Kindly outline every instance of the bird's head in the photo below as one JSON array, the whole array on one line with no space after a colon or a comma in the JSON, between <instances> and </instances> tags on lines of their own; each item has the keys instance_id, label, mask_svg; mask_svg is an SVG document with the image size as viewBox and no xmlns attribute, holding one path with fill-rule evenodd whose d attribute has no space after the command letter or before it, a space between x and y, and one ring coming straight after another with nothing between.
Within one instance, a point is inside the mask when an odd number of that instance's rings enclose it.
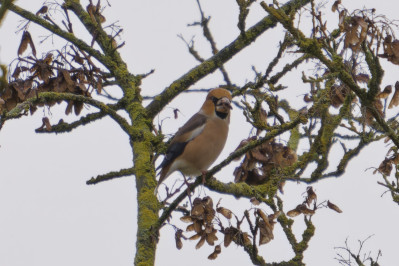
<instances>
[{"instance_id":1,"label":"bird's head","mask_svg":"<svg viewBox=\"0 0 399 266\"><path fill-rule=\"evenodd\" d=\"M229 115L232 108L231 105L232 98L231 94L228 90L221 88L217 88L212 90L207 94L206 100L202 108L203 112L204 112L209 115L216 113L216 115L223 119L227 118Z\"/></svg>"}]
</instances>

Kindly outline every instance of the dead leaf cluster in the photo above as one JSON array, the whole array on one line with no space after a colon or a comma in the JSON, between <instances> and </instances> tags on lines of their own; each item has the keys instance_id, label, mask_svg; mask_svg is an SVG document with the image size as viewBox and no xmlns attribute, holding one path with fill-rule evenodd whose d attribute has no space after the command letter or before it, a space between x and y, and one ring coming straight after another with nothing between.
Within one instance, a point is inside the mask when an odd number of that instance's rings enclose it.
<instances>
[{"instance_id":1,"label":"dead leaf cluster","mask_svg":"<svg viewBox=\"0 0 399 266\"><path fill-rule=\"evenodd\" d=\"M333 13L337 11L339 18L338 20L339 34L343 33L343 37L344 49L350 49L355 53L361 51L362 45L364 42L372 51L371 45L375 44L378 52L380 44L383 43L384 49L384 54L379 54L380 57L386 58L395 64L399 64L399 61L397 56L399 51L399 45L396 40L392 41L391 31L393 32L392 28L394 24L393 22L388 20L385 16L375 14L375 9L358 9L352 12L351 13L341 5L341 1L339 0L334 2L332 9Z\"/></svg>"},{"instance_id":2,"label":"dead leaf cluster","mask_svg":"<svg viewBox=\"0 0 399 266\"><path fill-rule=\"evenodd\" d=\"M293 209L287 212L287 216L291 217L295 217L301 214L311 216L315 214L316 210L320 208L321 207L327 207L339 213L342 213L342 210L336 205L332 203L328 200L325 206L323 203L317 206L317 196L312 186L308 186L306 191L307 195L304 201Z\"/></svg>"},{"instance_id":3,"label":"dead leaf cluster","mask_svg":"<svg viewBox=\"0 0 399 266\"><path fill-rule=\"evenodd\" d=\"M282 212L278 211L272 214L268 215L265 214L262 210L258 209L257 208L256 213L256 215L261 219L257 219L257 225L259 229L259 246L265 244L269 243L270 241L274 239L273 231L275 222L274 220L278 218L278 217L281 213Z\"/></svg>"},{"instance_id":4,"label":"dead leaf cluster","mask_svg":"<svg viewBox=\"0 0 399 266\"><path fill-rule=\"evenodd\" d=\"M383 105L381 101L382 100L377 99L375 100L374 100L372 108L376 110L380 116L380 117L384 117ZM367 125L371 125L374 119L374 117L369 107L366 107L365 109L364 118L365 122Z\"/></svg>"},{"instance_id":5,"label":"dead leaf cluster","mask_svg":"<svg viewBox=\"0 0 399 266\"><path fill-rule=\"evenodd\" d=\"M330 95L331 105L336 108L340 107L344 102L346 97L349 93L349 89L344 85L343 84L339 85L335 85L331 86Z\"/></svg>"},{"instance_id":6,"label":"dead leaf cluster","mask_svg":"<svg viewBox=\"0 0 399 266\"><path fill-rule=\"evenodd\" d=\"M235 169L234 174L236 183L240 182L244 182L250 185L259 185L265 183L273 170L290 166L297 161L297 155L292 149L280 143L276 143L273 139L264 143L248 151L245 156L240 166ZM252 137L242 140L236 150L244 146L252 140L256 140L256 137Z\"/></svg>"},{"instance_id":7,"label":"dead leaf cluster","mask_svg":"<svg viewBox=\"0 0 399 266\"><path fill-rule=\"evenodd\" d=\"M231 226L226 228L225 227L222 231L224 234L224 247L228 247L233 241L239 245L246 246L252 244L251 237L248 233L244 232L243 232L238 228Z\"/></svg>"},{"instance_id":8,"label":"dead leaf cluster","mask_svg":"<svg viewBox=\"0 0 399 266\"><path fill-rule=\"evenodd\" d=\"M344 25L340 24L339 27L342 28L345 33L344 46L344 48L349 48L354 52L356 52L360 50L361 45L366 39L368 33L369 23L369 19L358 16L352 16L352 17L341 20Z\"/></svg>"},{"instance_id":9,"label":"dead leaf cluster","mask_svg":"<svg viewBox=\"0 0 399 266\"><path fill-rule=\"evenodd\" d=\"M86 8L87 11L90 16L92 23L97 24L97 20L100 24L105 22L106 20L106 19L101 13L102 9L101 11L100 1L98 1L97 5L93 5L91 2Z\"/></svg>"},{"instance_id":10,"label":"dead leaf cluster","mask_svg":"<svg viewBox=\"0 0 399 266\"><path fill-rule=\"evenodd\" d=\"M382 58L386 58L386 59L394 64L399 65L399 40L391 40L393 39L391 35L387 35L384 39L383 45L384 51L384 53L382 54L377 55Z\"/></svg>"},{"instance_id":11,"label":"dead leaf cluster","mask_svg":"<svg viewBox=\"0 0 399 266\"><path fill-rule=\"evenodd\" d=\"M373 103L373 108L378 112L381 117L385 117L384 110L384 106L382 102L382 100L388 99L389 96L392 92L392 85L387 85L382 92L380 92L377 94L375 99ZM389 109L391 109L399 105L399 82L398 80L395 84L395 91L389 103L388 108ZM369 108L366 108L365 115L365 120L366 124L371 125L372 122L374 118Z\"/></svg>"},{"instance_id":12,"label":"dead leaf cluster","mask_svg":"<svg viewBox=\"0 0 399 266\"><path fill-rule=\"evenodd\" d=\"M399 163L399 154L396 148L392 148L388 151L388 155L392 150L393 152L394 153L390 156L385 157L385 158L380 164L378 168L374 170L373 174L375 174L378 172L386 176L390 176L391 172L393 168L393 165L397 166Z\"/></svg>"},{"instance_id":13,"label":"dead leaf cluster","mask_svg":"<svg viewBox=\"0 0 399 266\"><path fill-rule=\"evenodd\" d=\"M181 217L181 221L186 222L191 224L186 227L186 232L195 232L195 234L188 239L195 240L199 239L195 249L201 248L206 241L212 247L217 239L218 240L216 235L217 231L214 227L212 223L215 217L216 212L213 206L213 199L207 196L203 198L194 198L193 205L191 211L191 215Z\"/></svg>"},{"instance_id":14,"label":"dead leaf cluster","mask_svg":"<svg viewBox=\"0 0 399 266\"><path fill-rule=\"evenodd\" d=\"M41 60L35 57L29 56L25 58L18 58L18 62L11 75L10 80L0 93L0 112L4 111L8 111L15 107L17 104L35 96L41 92L50 92L69 93L91 97L91 92L94 88L100 94L102 89L103 79L102 75L99 70L92 63L90 59L86 60L77 53L73 54L69 52L64 54L58 51L58 55L55 59L53 53L47 53ZM22 54L25 50L29 44L36 55L32 39L28 31L24 31L18 54ZM75 115L79 115L83 107L83 103L79 102L69 101L65 112L68 116L74 110ZM47 107L59 102L51 101L46 103ZM30 112L34 112L37 108L32 106ZM62 59L63 63L57 60ZM66 61L68 57L70 61Z\"/></svg>"}]
</instances>

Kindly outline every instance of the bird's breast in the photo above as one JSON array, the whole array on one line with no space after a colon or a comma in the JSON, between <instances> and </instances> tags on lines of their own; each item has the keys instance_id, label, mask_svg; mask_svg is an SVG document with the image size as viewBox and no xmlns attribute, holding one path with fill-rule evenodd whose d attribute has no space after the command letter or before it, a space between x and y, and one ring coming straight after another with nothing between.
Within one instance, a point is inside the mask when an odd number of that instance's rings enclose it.
<instances>
[{"instance_id":1,"label":"bird's breast","mask_svg":"<svg viewBox=\"0 0 399 266\"><path fill-rule=\"evenodd\" d=\"M217 118L218 119L211 119L207 121L206 125L201 134L187 144L182 154L179 159L183 160L185 167L180 167L179 171L180 170L183 174L191 176L200 174L203 171L207 170L217 158L220 154L224 147L227 138L228 132L228 123L222 120Z\"/></svg>"}]
</instances>

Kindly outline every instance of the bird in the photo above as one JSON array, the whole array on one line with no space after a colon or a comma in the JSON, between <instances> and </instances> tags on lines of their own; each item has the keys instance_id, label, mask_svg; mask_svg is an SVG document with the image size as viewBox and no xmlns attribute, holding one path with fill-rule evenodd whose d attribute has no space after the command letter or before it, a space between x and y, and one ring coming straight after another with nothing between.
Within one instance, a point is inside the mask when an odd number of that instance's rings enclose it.
<instances>
[{"instance_id":1,"label":"bird","mask_svg":"<svg viewBox=\"0 0 399 266\"><path fill-rule=\"evenodd\" d=\"M183 176L193 176L204 175L208 169L219 156L225 145L229 129L232 96L230 92L223 88L216 88L209 91L203 104L200 110L195 114L181 127L177 131L170 142L163 160L156 170L162 169L159 173L159 180L154 193L156 193L160 184L175 171L180 171Z\"/></svg>"}]
</instances>

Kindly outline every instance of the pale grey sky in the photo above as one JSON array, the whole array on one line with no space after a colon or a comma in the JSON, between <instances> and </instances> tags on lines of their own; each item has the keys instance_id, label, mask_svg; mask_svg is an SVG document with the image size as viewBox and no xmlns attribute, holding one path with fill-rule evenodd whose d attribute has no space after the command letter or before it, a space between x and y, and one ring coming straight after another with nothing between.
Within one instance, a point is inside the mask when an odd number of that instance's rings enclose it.
<instances>
[{"instance_id":1,"label":"pale grey sky","mask_svg":"<svg viewBox=\"0 0 399 266\"><path fill-rule=\"evenodd\" d=\"M53 135L36 135L33 130L40 126L43 115L48 116L53 124L61 118L71 122L75 117L64 117L65 104L46 110L38 110L35 115L8 122L0 132L0 265L11 266L117 265L122 266L132 265L134 257L137 213L134 177L127 177L93 186L86 186L85 181L93 176L122 168L130 167L132 158L128 139L110 119L88 125L69 134ZM354 251L358 248L358 241L374 234L364 248L364 252L371 251L375 256L382 249L381 265L396 265L398 232L399 210L388 194L382 197L384 189L376 183L381 177L372 174L372 170L365 171L368 167L377 166L383 159L388 148L381 143L367 147L363 154L352 161L346 173L341 178L326 180L313 186L320 199L328 199L337 204L343 211L342 215L326 209L319 211L312 219L317 229L308 249L305 253L307 266L336 265L334 246L343 246L346 237ZM155 68L155 73L144 80L142 86L144 95L154 95L197 64L177 35L181 34L188 40L195 35L195 44L203 57L210 57L209 44L203 40L201 29L185 26L200 19L195 0L145 1L131 1L109 0L112 7L107 7L104 12L108 23L117 21L124 29L122 39L127 43L120 51L134 74L146 73ZM249 257L241 248L233 245L226 249L222 246L222 252L214 262L206 258L214 249L206 245L199 250L194 249L196 242L185 241L182 251L175 248L173 227L165 226L162 230L155 264L160 266L169 265L250 265ZM258 70L264 70L271 59L283 32L279 27L262 35L255 44L236 56L226 67L234 83L241 84L254 77L250 66L255 65ZM202 0L202 5L206 14L212 16L210 27L220 49L235 39L238 33L237 24L238 8L235 0ZM0 41L0 62L8 64L16 57L21 34L15 32L20 19L9 12L0 30L0 36L10 36ZM172 133L200 108L205 94L194 94L178 97L169 106L179 108L182 114L177 120L168 119L163 122L164 132ZM259 252L269 262L292 258L292 252L280 227L276 225L274 233L275 239L268 244L260 247ZM219 161L235 149L240 140L248 136L250 130L240 110L233 110L229 139ZM342 1L347 8L375 7L378 12L396 20L399 4L395 1L360 1ZM284 189L285 211L292 209L301 202L306 186L289 182ZM224 206L239 213L251 206L248 200L211 194L216 202L221 196ZM193 88L209 88L223 83L220 72L215 73L194 85ZM40 46L40 40L44 33L36 34L38 27L30 25L39 55L53 46L51 37ZM383 63L387 70L383 84L393 84L397 79L398 66ZM257 0L251 11L246 25L250 26L265 15ZM19 0L15 3L35 13L43 5L42 1ZM231 165L215 176L226 182L234 181L232 173L236 165ZM302 216L295 218L294 228L299 240L304 226ZM291 89L291 97L303 105L300 89ZM299 86L299 79L284 80L288 87ZM172 116L172 109L166 108L159 119ZM74 23L75 30L83 36L78 26ZM54 48L60 42L54 37ZM210 193L200 189L202 196ZM329 9L334 0L327 3ZM183 225L176 219L177 225Z\"/></svg>"}]
</instances>

